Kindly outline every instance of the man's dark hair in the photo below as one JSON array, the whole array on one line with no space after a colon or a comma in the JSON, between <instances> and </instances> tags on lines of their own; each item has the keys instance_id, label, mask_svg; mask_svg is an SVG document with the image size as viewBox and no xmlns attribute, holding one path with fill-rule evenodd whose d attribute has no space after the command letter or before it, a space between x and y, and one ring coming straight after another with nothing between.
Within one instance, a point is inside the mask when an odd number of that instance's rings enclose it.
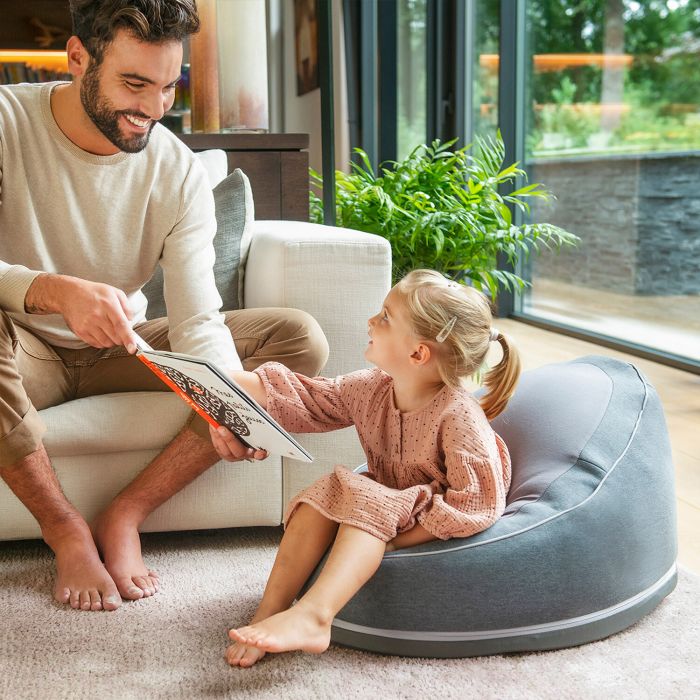
<instances>
[{"instance_id":1,"label":"man's dark hair","mask_svg":"<svg viewBox=\"0 0 700 700\"><path fill-rule=\"evenodd\" d=\"M147 43L157 43L169 41L180 41L199 30L199 19L195 0L70 0L70 8L74 34L79 38L96 64L101 64L105 48L114 40L116 32L122 28L128 31L136 38Z\"/></svg>"}]
</instances>

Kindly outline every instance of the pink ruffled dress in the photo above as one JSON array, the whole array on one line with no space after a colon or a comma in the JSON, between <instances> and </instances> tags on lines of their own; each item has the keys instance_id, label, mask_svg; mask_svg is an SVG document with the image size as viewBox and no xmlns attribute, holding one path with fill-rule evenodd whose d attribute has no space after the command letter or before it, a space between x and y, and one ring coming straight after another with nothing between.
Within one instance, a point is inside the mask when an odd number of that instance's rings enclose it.
<instances>
[{"instance_id":1,"label":"pink ruffled dress","mask_svg":"<svg viewBox=\"0 0 700 700\"><path fill-rule=\"evenodd\" d=\"M267 411L286 429L295 433L325 432L355 425L367 459L368 471L359 475L340 465L296 496L289 504L284 518L285 526L300 503L307 503L335 522L350 524L386 542L418 523L437 538L467 537L488 528L503 514L510 481L510 458L504 442L492 429L476 399L466 390L445 387L426 405L418 410L402 413L395 407L392 378L379 369L360 370L334 379L297 375L279 363L266 363L254 371L262 378L267 396Z\"/></svg>"}]
</instances>

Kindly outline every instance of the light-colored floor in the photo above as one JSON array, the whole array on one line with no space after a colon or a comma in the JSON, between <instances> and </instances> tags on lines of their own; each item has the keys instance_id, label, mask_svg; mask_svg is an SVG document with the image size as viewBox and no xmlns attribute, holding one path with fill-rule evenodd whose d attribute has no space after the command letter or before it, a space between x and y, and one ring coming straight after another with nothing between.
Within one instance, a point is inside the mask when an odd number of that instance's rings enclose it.
<instances>
[{"instance_id":1,"label":"light-colored floor","mask_svg":"<svg viewBox=\"0 0 700 700\"><path fill-rule=\"evenodd\" d=\"M500 329L512 336L521 353L524 369L531 369L545 364L569 360L583 355L596 354L614 357L631 362L641 369L656 389L663 403L671 439L675 467L678 514L679 563L700 574L700 376L679 370L647 360L559 334L543 330L527 324L508 319L498 319L496 323Z\"/></svg>"},{"instance_id":2,"label":"light-colored floor","mask_svg":"<svg viewBox=\"0 0 700 700\"><path fill-rule=\"evenodd\" d=\"M652 296L626 294L580 286L566 282L535 277L531 291L525 300L524 310L539 317L647 346L700 361L700 295Z\"/></svg>"}]
</instances>

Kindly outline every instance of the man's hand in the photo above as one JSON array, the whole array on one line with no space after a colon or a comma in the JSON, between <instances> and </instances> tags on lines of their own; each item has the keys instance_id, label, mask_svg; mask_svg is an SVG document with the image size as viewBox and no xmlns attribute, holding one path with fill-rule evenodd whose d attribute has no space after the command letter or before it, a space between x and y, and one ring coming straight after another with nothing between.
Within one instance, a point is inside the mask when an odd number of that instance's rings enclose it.
<instances>
[{"instance_id":1,"label":"man's hand","mask_svg":"<svg viewBox=\"0 0 700 700\"><path fill-rule=\"evenodd\" d=\"M224 427L220 427L217 429L210 425L210 434L213 446L221 458L227 461L256 460L264 460L269 454L264 450L256 450L244 444L232 433Z\"/></svg>"},{"instance_id":2,"label":"man's hand","mask_svg":"<svg viewBox=\"0 0 700 700\"><path fill-rule=\"evenodd\" d=\"M28 313L45 314L60 313L73 333L92 347L105 348L122 345L132 354L136 351L136 339L130 324L132 313L128 306L126 294L121 290L106 284L92 282L78 278L63 275L43 274L35 278L25 296L25 307Z\"/></svg>"}]
</instances>

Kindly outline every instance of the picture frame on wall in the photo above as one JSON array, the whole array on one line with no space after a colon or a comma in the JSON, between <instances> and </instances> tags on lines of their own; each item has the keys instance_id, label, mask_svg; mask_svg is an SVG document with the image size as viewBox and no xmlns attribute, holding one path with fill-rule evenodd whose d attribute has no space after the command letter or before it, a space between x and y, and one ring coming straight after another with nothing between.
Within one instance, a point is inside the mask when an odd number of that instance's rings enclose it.
<instances>
[{"instance_id":1,"label":"picture frame on wall","mask_svg":"<svg viewBox=\"0 0 700 700\"><path fill-rule=\"evenodd\" d=\"M297 95L300 96L320 87L318 61L318 0L294 0L294 20L297 90Z\"/></svg>"}]
</instances>

